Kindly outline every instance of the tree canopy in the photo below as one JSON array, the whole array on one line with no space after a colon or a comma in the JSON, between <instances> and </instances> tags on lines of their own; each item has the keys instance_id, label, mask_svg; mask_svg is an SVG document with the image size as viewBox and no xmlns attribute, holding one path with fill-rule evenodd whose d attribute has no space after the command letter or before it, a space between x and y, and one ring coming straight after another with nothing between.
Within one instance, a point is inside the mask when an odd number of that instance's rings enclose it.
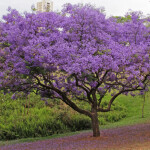
<instances>
[{"instance_id":1,"label":"tree canopy","mask_svg":"<svg viewBox=\"0 0 150 150\"><path fill-rule=\"evenodd\" d=\"M110 111L112 102L121 94L130 94L134 95L136 90L141 93L148 89L148 82L150 78L150 29L144 25L145 19L140 19L139 13L131 13L131 18L126 22L118 22L112 18L106 18L105 16L100 10L88 5L76 5L66 4L61 12L62 13L50 12L35 14L26 13L24 17L15 10L10 10L10 13L4 17L4 21L0 26L0 89L6 91L22 91L26 93L33 92L46 97L60 99L72 108L78 112L87 115L92 119L93 131L93 136L99 136L99 130L98 125L97 112L105 112ZM91 111L85 110L76 106L75 99L89 103L91 106ZM109 101L107 108L102 108L101 103L104 97L107 93L111 93L112 97Z\"/></svg>"}]
</instances>

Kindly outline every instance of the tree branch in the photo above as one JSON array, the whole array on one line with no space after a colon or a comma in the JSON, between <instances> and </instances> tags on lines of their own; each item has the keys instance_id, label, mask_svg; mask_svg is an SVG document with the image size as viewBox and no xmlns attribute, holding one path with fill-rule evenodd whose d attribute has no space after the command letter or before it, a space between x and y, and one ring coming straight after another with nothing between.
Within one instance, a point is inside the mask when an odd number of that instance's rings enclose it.
<instances>
[{"instance_id":1,"label":"tree branch","mask_svg":"<svg viewBox=\"0 0 150 150\"><path fill-rule=\"evenodd\" d=\"M78 76L74 74L74 75L76 82L76 86L79 87L84 90L87 94L88 99L92 104L93 102L93 101L90 96L90 92L88 91L89 90L84 87L80 85L79 86L79 81L77 77Z\"/></svg>"},{"instance_id":2,"label":"tree branch","mask_svg":"<svg viewBox=\"0 0 150 150\"><path fill-rule=\"evenodd\" d=\"M62 98L61 100L64 102L73 109L78 112L87 116L92 117L92 116L91 112L84 110L80 108L73 102L67 97L66 93L61 91L52 85L51 86L53 87L50 87L41 83L40 79L36 76L34 76L37 80L39 85L48 89L50 89L54 91L59 94Z\"/></svg>"},{"instance_id":3,"label":"tree branch","mask_svg":"<svg viewBox=\"0 0 150 150\"><path fill-rule=\"evenodd\" d=\"M141 89L137 89L140 87L138 86L134 89L122 90L113 96L110 100L107 108L106 109L100 108L97 109L98 112L106 112L110 111L112 103L113 103L116 98L120 95L125 92L128 92L140 90L144 90L145 88L145 87Z\"/></svg>"}]
</instances>

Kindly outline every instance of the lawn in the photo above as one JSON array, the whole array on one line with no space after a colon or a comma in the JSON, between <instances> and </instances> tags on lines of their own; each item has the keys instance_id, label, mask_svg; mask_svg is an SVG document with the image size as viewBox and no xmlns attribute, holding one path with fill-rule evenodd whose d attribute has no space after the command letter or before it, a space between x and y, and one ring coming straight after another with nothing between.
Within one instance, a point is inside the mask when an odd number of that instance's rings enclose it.
<instances>
[{"instance_id":1,"label":"lawn","mask_svg":"<svg viewBox=\"0 0 150 150\"><path fill-rule=\"evenodd\" d=\"M132 125L140 123L145 123L150 122L150 92L146 94L146 97L144 107L144 116L142 119L142 111L143 103L144 99L143 96L137 96L133 97L129 95L127 96L122 95L117 98L116 101L118 101L124 105L126 106L127 110L127 114L126 118L123 119L119 121L114 123L110 123L104 126L101 126L102 129L107 128L119 127L121 126Z\"/></svg>"}]
</instances>

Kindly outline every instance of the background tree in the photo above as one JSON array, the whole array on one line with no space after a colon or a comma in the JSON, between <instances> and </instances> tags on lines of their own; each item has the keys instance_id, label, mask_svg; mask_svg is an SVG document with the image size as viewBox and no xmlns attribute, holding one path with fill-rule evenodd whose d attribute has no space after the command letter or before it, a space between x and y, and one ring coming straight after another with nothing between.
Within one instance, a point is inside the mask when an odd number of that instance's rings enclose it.
<instances>
[{"instance_id":1,"label":"background tree","mask_svg":"<svg viewBox=\"0 0 150 150\"><path fill-rule=\"evenodd\" d=\"M132 13L130 21L123 23L118 23L111 19L106 19L104 14L102 14L100 10L88 5L87 6L66 4L60 14L53 12L48 12L37 14L27 14L23 17L15 10L10 10L10 14L4 17L5 21L2 25L2 35L0 38L1 47L0 60L1 64L0 85L1 90L16 92L14 91L23 91L26 93L35 92L43 97L55 98L61 100L76 111L91 118L92 123L93 135L96 137L100 135L99 126L97 115L98 112L106 112L110 111L112 103L121 94L131 93L135 91L142 91L147 89L150 72L149 28L144 27L143 21L139 17L137 13ZM107 108L103 108L101 104L104 97L107 93L111 93L112 97L109 101ZM89 104L91 106L91 110L84 110L77 105L76 101L82 101Z\"/></svg>"}]
</instances>

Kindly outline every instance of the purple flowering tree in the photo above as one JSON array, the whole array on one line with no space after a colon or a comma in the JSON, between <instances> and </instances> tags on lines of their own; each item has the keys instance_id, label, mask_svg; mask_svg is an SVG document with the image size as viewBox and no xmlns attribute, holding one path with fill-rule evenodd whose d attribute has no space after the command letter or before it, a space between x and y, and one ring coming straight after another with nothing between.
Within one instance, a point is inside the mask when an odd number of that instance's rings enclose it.
<instances>
[{"instance_id":1,"label":"purple flowering tree","mask_svg":"<svg viewBox=\"0 0 150 150\"><path fill-rule=\"evenodd\" d=\"M21 16L16 10L10 10L10 12L7 16L3 16L5 21L0 26L1 30L0 37L0 66L1 70L0 77L0 90L8 90L13 92L18 91L22 91L26 93L35 92L43 97L56 98L61 100L76 111L91 118L93 133L94 137L100 136L98 117L98 112L107 112L111 110L111 106L114 101L119 95L128 93L133 94L137 91L142 92L146 90L148 86L148 82L150 75L150 29L144 25L145 20L140 19L137 13L131 13L131 19L123 23L118 23L114 19L110 18L107 19L100 9L96 9L89 5L84 6L67 4L64 8L61 13L48 12L37 14L25 14L25 16ZM101 106L104 97L107 93L111 93L111 98L106 109ZM76 103L77 100L89 104L92 110L86 110L79 107Z\"/></svg>"}]
</instances>

